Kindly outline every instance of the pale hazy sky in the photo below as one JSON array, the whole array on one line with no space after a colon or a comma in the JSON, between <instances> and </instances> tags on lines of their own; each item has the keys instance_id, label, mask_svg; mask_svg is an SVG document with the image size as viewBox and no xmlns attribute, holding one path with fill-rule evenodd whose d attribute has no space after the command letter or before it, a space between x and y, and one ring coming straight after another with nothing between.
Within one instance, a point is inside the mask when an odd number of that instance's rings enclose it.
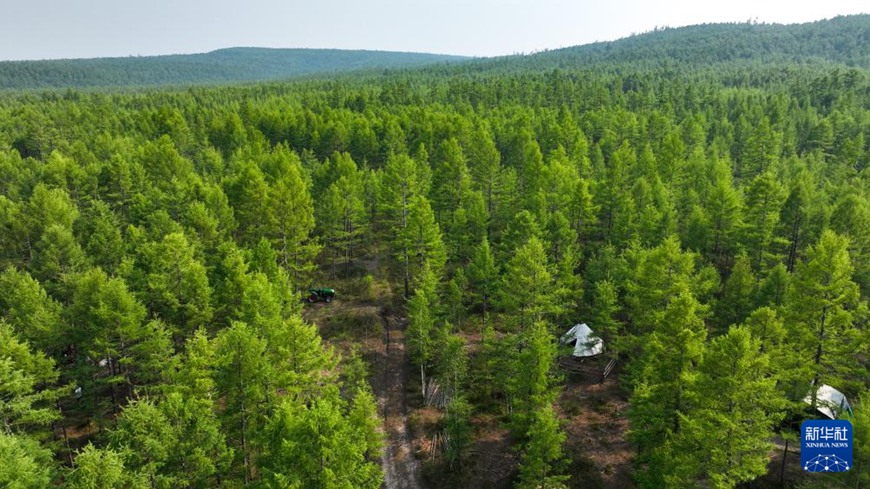
<instances>
[{"instance_id":1,"label":"pale hazy sky","mask_svg":"<svg viewBox=\"0 0 870 489\"><path fill-rule=\"evenodd\" d=\"M366 49L427 52L487 56L536 51L614 39L664 26L678 26L712 22L741 22L751 19L771 23L796 23L870 11L869 0L535 0L73 0L0 0L0 60L118 56L205 52L223 47L242 46Z\"/></svg>"}]
</instances>

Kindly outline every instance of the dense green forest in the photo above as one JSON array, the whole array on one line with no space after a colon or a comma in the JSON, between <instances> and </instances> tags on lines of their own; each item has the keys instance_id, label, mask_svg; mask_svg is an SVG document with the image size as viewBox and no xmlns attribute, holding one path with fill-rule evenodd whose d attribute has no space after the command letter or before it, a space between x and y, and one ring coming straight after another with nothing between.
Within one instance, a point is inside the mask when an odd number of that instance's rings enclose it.
<instances>
[{"instance_id":1,"label":"dense green forest","mask_svg":"<svg viewBox=\"0 0 870 489\"><path fill-rule=\"evenodd\" d=\"M220 84L283 79L315 75L332 75L343 72L411 67L441 62L462 61L464 57L432 54L354 50L310 49L228 48L200 54L110 58L0 62L0 89L111 87L178 86L194 84Z\"/></svg>"},{"instance_id":2,"label":"dense green forest","mask_svg":"<svg viewBox=\"0 0 870 489\"><path fill-rule=\"evenodd\" d=\"M341 79L140 92L17 92L0 95L0 438L0 487L256 487L355 488L406 487L386 465L395 446L383 418L397 334L409 363L399 389L426 487L779 487L870 487L870 310L870 72L867 68L869 15L798 26L724 26L661 31L625 40L622 52L653 53L649 63L631 70L629 53L585 67L583 49ZM853 402L856 453L853 471L814 479L790 472L800 420L819 417L817 387L834 385ZM614 399L603 399L563 366L567 355L557 338L577 322L587 322L605 342L605 360L616 359ZM814 52L793 66L771 68L751 47L736 62L723 36L732 28L749 39L768 32ZM695 67L655 41L702 45L718 68ZM592 447L604 431L628 448L623 461L600 462ZM302 304L309 286L335 286L338 300L330 304ZM828 59L824 46L800 44L816 35L840 54Z\"/></svg>"}]
</instances>

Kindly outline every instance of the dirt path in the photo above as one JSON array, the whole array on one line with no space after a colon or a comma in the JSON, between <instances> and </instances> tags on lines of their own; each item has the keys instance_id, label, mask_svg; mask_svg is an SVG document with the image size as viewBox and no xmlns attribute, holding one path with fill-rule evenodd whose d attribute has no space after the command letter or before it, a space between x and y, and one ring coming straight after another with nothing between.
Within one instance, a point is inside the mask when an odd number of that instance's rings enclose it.
<instances>
[{"instance_id":1,"label":"dirt path","mask_svg":"<svg viewBox=\"0 0 870 489\"><path fill-rule=\"evenodd\" d=\"M423 487L420 478L420 462L414 457L410 433L408 432L405 393L405 384L409 374L409 364L405 348L404 323L399 318L388 316L383 318L385 323L384 344L384 361L380 362L379 380L376 387L380 411L384 419L387 442L383 455L384 489L419 489Z\"/></svg>"}]
</instances>

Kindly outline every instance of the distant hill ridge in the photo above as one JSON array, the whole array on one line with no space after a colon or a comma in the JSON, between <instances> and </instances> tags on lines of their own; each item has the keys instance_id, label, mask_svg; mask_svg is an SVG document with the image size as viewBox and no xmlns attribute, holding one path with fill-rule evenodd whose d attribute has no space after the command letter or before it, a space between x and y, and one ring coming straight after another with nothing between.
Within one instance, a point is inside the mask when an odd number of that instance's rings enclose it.
<instances>
[{"instance_id":1,"label":"distant hill ridge","mask_svg":"<svg viewBox=\"0 0 870 489\"><path fill-rule=\"evenodd\" d=\"M460 56L417 53L360 50L320 49L285 49L237 47L197 54L81 59L0 62L0 88L12 89L29 88L101 87L122 86L154 86L232 83L284 79L320 74L332 74L364 69L405 68L468 59Z\"/></svg>"},{"instance_id":2,"label":"distant hill ridge","mask_svg":"<svg viewBox=\"0 0 870 489\"><path fill-rule=\"evenodd\" d=\"M402 69L439 66L432 74L453 74L465 72L532 71L559 69L594 69L605 66L621 69L695 68L729 64L829 64L870 70L870 13L792 25L747 23L706 24L675 28L664 28L614 41L595 43L529 54L477 59L446 55L359 50L313 49L228 48L201 54L116 58L0 62L0 89L222 84L287 79L304 76L319 76L375 69Z\"/></svg>"},{"instance_id":3,"label":"distant hill ridge","mask_svg":"<svg viewBox=\"0 0 870 489\"><path fill-rule=\"evenodd\" d=\"M660 66L667 63L697 66L739 62L784 63L832 63L870 70L870 14L845 16L801 24L725 23L696 25L676 28L663 28L613 41L595 43L542 52L520 57L507 57L491 60L495 64L517 64L526 68L539 67L579 68L599 64L620 64L636 66Z\"/></svg>"}]
</instances>

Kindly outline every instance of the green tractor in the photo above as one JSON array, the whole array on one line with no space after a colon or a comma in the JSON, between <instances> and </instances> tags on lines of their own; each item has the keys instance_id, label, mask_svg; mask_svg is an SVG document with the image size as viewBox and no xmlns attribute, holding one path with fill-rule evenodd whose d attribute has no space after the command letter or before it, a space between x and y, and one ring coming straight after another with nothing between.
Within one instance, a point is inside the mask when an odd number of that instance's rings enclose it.
<instances>
[{"instance_id":1,"label":"green tractor","mask_svg":"<svg viewBox=\"0 0 870 489\"><path fill-rule=\"evenodd\" d=\"M320 301L324 301L328 303L332 301L335 297L335 290L330 288L312 288L308 290L308 295L306 299L309 303L315 303Z\"/></svg>"}]
</instances>

